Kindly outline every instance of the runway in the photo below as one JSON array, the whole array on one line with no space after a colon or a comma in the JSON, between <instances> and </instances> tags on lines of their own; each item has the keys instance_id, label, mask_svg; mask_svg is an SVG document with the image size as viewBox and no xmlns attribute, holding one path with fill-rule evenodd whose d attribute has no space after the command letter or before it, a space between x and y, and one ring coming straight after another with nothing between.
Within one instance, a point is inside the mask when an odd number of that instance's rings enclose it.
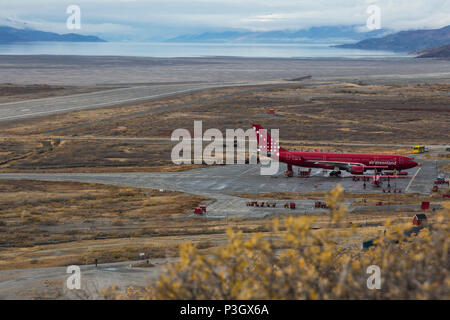
<instances>
[{"instance_id":1,"label":"runway","mask_svg":"<svg viewBox=\"0 0 450 320\"><path fill-rule=\"evenodd\" d=\"M143 101L208 89L235 86L243 85L274 84L272 82L236 83L198 83L170 84L146 86L138 86L100 91L82 94L30 100L6 103L0 104L0 122L32 118L39 116L56 114L96 108L107 107L133 102Z\"/></svg>"}]
</instances>

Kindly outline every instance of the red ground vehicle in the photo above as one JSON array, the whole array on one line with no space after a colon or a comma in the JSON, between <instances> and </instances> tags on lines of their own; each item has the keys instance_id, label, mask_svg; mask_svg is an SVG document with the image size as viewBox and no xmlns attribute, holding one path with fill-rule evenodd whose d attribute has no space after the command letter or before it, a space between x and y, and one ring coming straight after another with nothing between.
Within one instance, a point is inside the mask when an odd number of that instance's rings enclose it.
<instances>
[{"instance_id":1,"label":"red ground vehicle","mask_svg":"<svg viewBox=\"0 0 450 320\"><path fill-rule=\"evenodd\" d=\"M320 201L315 201L315 208L328 208L328 207L326 203L327 202Z\"/></svg>"},{"instance_id":2,"label":"red ground vehicle","mask_svg":"<svg viewBox=\"0 0 450 320\"><path fill-rule=\"evenodd\" d=\"M441 177L438 177L434 182L434 184L438 185L442 184L446 184L449 185L449 180L446 179Z\"/></svg>"}]
</instances>

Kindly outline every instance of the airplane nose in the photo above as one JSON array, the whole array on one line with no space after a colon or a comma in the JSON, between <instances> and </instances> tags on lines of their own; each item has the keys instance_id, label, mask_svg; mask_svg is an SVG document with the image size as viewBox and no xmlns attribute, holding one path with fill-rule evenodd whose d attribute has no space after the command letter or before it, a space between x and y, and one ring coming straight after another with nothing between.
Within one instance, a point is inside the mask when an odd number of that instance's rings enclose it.
<instances>
[{"instance_id":1,"label":"airplane nose","mask_svg":"<svg viewBox=\"0 0 450 320\"><path fill-rule=\"evenodd\" d=\"M420 163L418 163L414 161L410 161L411 167L412 168L420 165L418 164Z\"/></svg>"}]
</instances>

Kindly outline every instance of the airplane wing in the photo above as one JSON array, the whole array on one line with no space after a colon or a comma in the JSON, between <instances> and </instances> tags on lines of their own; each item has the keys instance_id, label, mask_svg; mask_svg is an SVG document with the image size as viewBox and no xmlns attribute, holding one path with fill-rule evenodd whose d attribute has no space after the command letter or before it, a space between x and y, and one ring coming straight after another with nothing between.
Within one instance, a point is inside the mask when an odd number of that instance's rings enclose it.
<instances>
[{"instance_id":1,"label":"airplane wing","mask_svg":"<svg viewBox=\"0 0 450 320\"><path fill-rule=\"evenodd\" d=\"M343 168L349 168L353 166L363 166L364 168L364 164L358 163L341 162L337 161L328 161L324 160L316 161L310 161L306 160L306 162L311 162L315 164L327 165L328 166Z\"/></svg>"},{"instance_id":2,"label":"airplane wing","mask_svg":"<svg viewBox=\"0 0 450 320\"><path fill-rule=\"evenodd\" d=\"M339 162L341 161L329 161L325 160L313 161L303 160L306 162L310 162L315 164L319 164L333 167L337 167L343 169L348 169L352 167L363 167L366 169L387 169L390 167L386 166L368 166L361 163Z\"/></svg>"},{"instance_id":3,"label":"airplane wing","mask_svg":"<svg viewBox=\"0 0 450 320\"><path fill-rule=\"evenodd\" d=\"M341 175L341 177L347 178L350 177L369 178L378 177L376 178L382 179L386 179L405 178L409 178L409 176L407 175L374 175L356 174L349 174L345 175Z\"/></svg>"},{"instance_id":4,"label":"airplane wing","mask_svg":"<svg viewBox=\"0 0 450 320\"><path fill-rule=\"evenodd\" d=\"M382 179L386 179L390 178L388 179L403 178L409 178L409 176L407 175L380 175L379 177Z\"/></svg>"}]
</instances>

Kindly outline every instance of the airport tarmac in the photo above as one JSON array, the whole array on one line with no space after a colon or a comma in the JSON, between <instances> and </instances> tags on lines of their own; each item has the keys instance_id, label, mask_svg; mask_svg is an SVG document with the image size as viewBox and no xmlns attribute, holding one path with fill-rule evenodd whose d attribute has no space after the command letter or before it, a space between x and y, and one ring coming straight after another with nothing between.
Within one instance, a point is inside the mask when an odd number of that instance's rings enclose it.
<instances>
[{"instance_id":1,"label":"airport tarmac","mask_svg":"<svg viewBox=\"0 0 450 320\"><path fill-rule=\"evenodd\" d=\"M345 191L355 193L382 193L384 189L388 189L388 181L383 182L382 187L375 187L368 181L365 190L362 181L354 181L350 178L337 178L324 175L321 169L313 169L310 178L285 178L284 173L287 165L281 163L278 173L273 176L265 176L260 174L260 165L220 165L180 172L117 173L69 173L47 174L13 173L0 174L0 179L19 179L80 182L154 189L159 190L173 190L206 197L212 199L208 206L207 216L220 218L233 217L261 218L271 214L280 212L284 200L277 201L277 208L255 208L246 206L247 199L235 196L238 194L255 194L275 192L285 192L306 193L316 191L328 191L334 188L337 184L341 184ZM422 166L408 170L408 178L395 179L390 182L391 188L399 189L403 192L426 194L430 194L436 174L435 161L427 160L421 160ZM297 212L306 213L312 210L315 202L308 200L296 200ZM290 213L289 210L281 212ZM349 207L352 203L346 203Z\"/></svg>"}]
</instances>

